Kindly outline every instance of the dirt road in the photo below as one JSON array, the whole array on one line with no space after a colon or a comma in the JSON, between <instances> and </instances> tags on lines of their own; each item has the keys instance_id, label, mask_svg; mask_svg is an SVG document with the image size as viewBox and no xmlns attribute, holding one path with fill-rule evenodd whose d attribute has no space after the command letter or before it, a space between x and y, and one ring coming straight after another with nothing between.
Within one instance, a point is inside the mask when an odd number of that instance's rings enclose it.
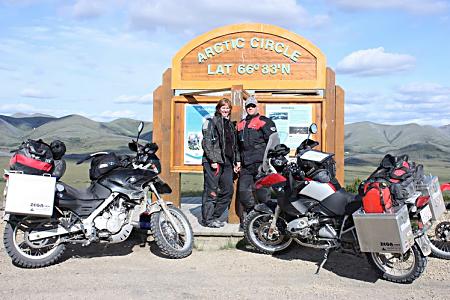
<instances>
[{"instance_id":1,"label":"dirt road","mask_svg":"<svg viewBox=\"0 0 450 300\"><path fill-rule=\"evenodd\" d=\"M151 246L140 247L138 239L135 235L132 240L119 244L106 246L96 245L88 248L74 247L69 248L63 261L56 265L42 269L28 270L14 267L4 250L3 243L0 243L0 299L150 299L311 299L450 299L450 262L431 258L423 276L410 285L399 285L380 280L365 259L343 254L333 254L319 275L314 275L316 263L321 257L321 252L295 246L285 253L274 257L253 253L243 246L238 249L214 251L195 251L190 257L180 260L171 260L159 257ZM3 237L3 223L0 233Z\"/></svg>"}]
</instances>

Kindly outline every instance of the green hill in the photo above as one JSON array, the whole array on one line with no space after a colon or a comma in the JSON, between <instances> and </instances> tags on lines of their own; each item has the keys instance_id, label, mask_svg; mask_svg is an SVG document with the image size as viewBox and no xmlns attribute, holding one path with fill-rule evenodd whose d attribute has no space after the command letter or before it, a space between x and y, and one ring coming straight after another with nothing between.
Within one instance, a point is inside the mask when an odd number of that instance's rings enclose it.
<instances>
[{"instance_id":1,"label":"green hill","mask_svg":"<svg viewBox=\"0 0 450 300\"><path fill-rule=\"evenodd\" d=\"M137 128L140 121L129 119L120 119L110 122L104 123L94 121L82 116L76 115L70 115L59 118L35 117L17 118L0 116L0 133L2 137L0 140L0 150L5 153L9 150L18 146L24 139L42 139L47 142L58 139L64 142L67 148L67 154L76 154L89 153L99 151L114 151L123 152L128 151L128 143L137 133ZM143 137L148 139L152 134L152 123L147 123L144 128Z\"/></svg>"},{"instance_id":2,"label":"green hill","mask_svg":"<svg viewBox=\"0 0 450 300\"><path fill-rule=\"evenodd\" d=\"M359 122L345 125L345 152L358 153L381 154L390 152L396 154L408 152L413 152L431 157L450 157L450 136L446 135L442 130L431 126L423 126L415 124L395 125L385 125L368 122Z\"/></svg>"},{"instance_id":3,"label":"green hill","mask_svg":"<svg viewBox=\"0 0 450 300\"><path fill-rule=\"evenodd\" d=\"M137 131L138 126L140 121L126 118L122 118L106 123L102 124L111 130L115 133L115 134L120 135L132 137L136 137ZM142 135L146 135L152 131L153 124L149 122L145 122L144 125L144 129Z\"/></svg>"}]
</instances>

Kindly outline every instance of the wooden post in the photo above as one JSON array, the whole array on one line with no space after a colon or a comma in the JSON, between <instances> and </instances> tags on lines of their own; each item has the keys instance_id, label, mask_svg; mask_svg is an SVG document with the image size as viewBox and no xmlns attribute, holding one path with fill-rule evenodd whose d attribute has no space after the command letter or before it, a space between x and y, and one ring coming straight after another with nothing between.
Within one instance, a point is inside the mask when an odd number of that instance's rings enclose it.
<instances>
[{"instance_id":1,"label":"wooden post","mask_svg":"<svg viewBox=\"0 0 450 300\"><path fill-rule=\"evenodd\" d=\"M336 86L336 116L335 147L335 151L336 155L335 157L336 161L337 177L339 181L342 185L345 185L344 160L344 139L345 133L344 128L345 130L344 119L344 100L345 95L344 91L340 86Z\"/></svg>"},{"instance_id":2,"label":"wooden post","mask_svg":"<svg viewBox=\"0 0 450 300\"><path fill-rule=\"evenodd\" d=\"M233 121L239 122L242 118L243 96L243 85L233 85L231 89L231 100L233 107L231 118L232 122ZM236 224L240 222L238 214L239 210L239 204L237 200L237 179L234 183L234 191L229 211L229 223Z\"/></svg>"},{"instance_id":3,"label":"wooden post","mask_svg":"<svg viewBox=\"0 0 450 300\"><path fill-rule=\"evenodd\" d=\"M324 130L326 130L325 151L329 152L336 153L335 142L335 137L334 139L335 131L336 127L335 126L336 109L335 108L336 103L335 82L335 73L331 68L327 68L326 75L326 84L325 97L326 101L325 110L325 126Z\"/></svg>"},{"instance_id":4,"label":"wooden post","mask_svg":"<svg viewBox=\"0 0 450 300\"><path fill-rule=\"evenodd\" d=\"M154 122L153 127L153 140L158 144L159 148L158 154L161 160L162 171L160 175L163 180L171 186L172 190L171 194L164 195L164 200L173 202L176 206L180 207L181 186L180 173L170 173L170 159L171 153L170 149L171 139L167 137L167 133L172 132L171 115L171 103L173 95L173 91L171 88L171 69L167 69L163 75L163 84L154 91L153 96L153 118Z\"/></svg>"}]
</instances>

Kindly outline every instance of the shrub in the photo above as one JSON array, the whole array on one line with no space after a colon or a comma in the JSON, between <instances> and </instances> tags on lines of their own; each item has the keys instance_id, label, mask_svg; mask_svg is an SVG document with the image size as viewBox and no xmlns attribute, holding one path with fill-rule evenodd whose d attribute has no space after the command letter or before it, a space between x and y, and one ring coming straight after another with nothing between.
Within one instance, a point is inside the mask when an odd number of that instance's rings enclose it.
<instances>
[{"instance_id":1,"label":"shrub","mask_svg":"<svg viewBox=\"0 0 450 300\"><path fill-rule=\"evenodd\" d=\"M355 178L353 182L345 186L345 189L347 192L355 194L358 193L358 188L360 184L363 181L359 178Z\"/></svg>"}]
</instances>

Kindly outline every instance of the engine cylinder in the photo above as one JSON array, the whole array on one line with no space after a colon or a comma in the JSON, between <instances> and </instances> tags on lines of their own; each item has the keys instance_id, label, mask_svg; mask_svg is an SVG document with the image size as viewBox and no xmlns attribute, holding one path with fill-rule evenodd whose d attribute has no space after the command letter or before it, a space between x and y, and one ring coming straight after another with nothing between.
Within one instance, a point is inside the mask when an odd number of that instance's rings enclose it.
<instances>
[{"instance_id":1,"label":"engine cylinder","mask_svg":"<svg viewBox=\"0 0 450 300\"><path fill-rule=\"evenodd\" d=\"M333 227L332 227L328 224L326 224L326 225L321 228L320 228L319 232L319 236L322 237L326 238L330 238L332 239L337 237L337 234Z\"/></svg>"}]
</instances>

